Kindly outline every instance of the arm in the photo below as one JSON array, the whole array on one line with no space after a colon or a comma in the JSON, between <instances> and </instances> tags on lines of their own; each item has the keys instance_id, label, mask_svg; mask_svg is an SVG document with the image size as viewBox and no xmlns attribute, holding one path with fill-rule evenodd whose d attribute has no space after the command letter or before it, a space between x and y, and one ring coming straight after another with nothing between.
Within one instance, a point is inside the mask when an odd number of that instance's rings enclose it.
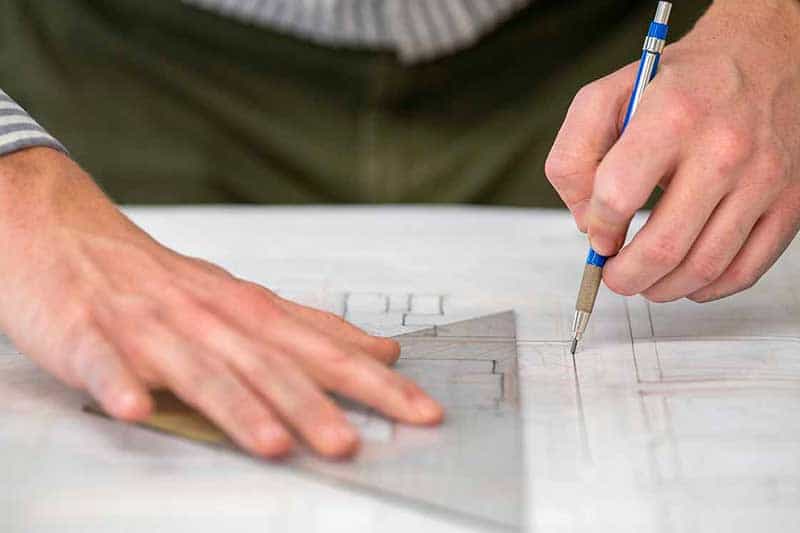
<instances>
[{"instance_id":1,"label":"arm","mask_svg":"<svg viewBox=\"0 0 800 533\"><path fill-rule=\"evenodd\" d=\"M606 265L604 280L613 291L627 295L640 294L658 303L686 297L696 301L711 301L751 287L775 262L800 229L800 2L794 0L751 2L743 0L717 0L688 36L666 49L659 72L625 134L618 137L635 71L633 64L584 88L575 98L548 159L546 173L598 253L615 256ZM644 205L656 185L666 190L643 229L622 249L630 218Z\"/></svg>"},{"instance_id":2,"label":"arm","mask_svg":"<svg viewBox=\"0 0 800 533\"><path fill-rule=\"evenodd\" d=\"M148 387L167 387L222 427L238 444L256 455L275 456L288 452L297 434L322 455L340 456L352 453L358 443L357 433L324 391L333 391L369 405L398 420L420 424L437 423L442 417L441 407L415 385L386 367L399 357L399 346L392 340L369 336L336 316L292 303L257 285L238 279L217 266L174 252L159 244L125 217L98 188L89 176L64 154L42 146L0 156L0 272L5 288L0 293L0 326L23 352L68 385L87 390L111 415L124 420L141 420L152 410Z\"/></svg>"}]
</instances>

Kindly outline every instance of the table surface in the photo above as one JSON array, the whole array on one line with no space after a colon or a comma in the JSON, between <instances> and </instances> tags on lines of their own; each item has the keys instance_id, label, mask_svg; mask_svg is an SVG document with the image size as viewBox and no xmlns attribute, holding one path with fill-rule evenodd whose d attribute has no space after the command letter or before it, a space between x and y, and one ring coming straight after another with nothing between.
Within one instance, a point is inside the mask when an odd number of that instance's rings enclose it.
<instances>
[{"instance_id":1,"label":"table surface","mask_svg":"<svg viewBox=\"0 0 800 533\"><path fill-rule=\"evenodd\" d=\"M449 322L511 309L516 314L519 393L524 445L519 472L524 480L523 503L526 528L544 531L622 531L653 532L797 530L800 523L800 296L795 281L800 273L800 247L793 244L773 270L753 290L718 303L652 305L639 298L621 298L603 289L582 350L572 359L566 345L586 244L564 211L454 207L296 208L210 206L206 207L127 209L132 218L161 241L181 252L215 261L236 274L264 284L302 302L341 312L343 299L390 302L409 297L425 305L436 301ZM34 367L7 342L0 343L0 476L0 530L12 532L62 531L375 531L467 531L485 528L375 494L301 475L294 467L263 462L86 415L79 410L87 397L64 387ZM354 308L349 317L356 322L370 322L368 309ZM381 323L377 331L403 333L403 324Z\"/></svg>"}]
</instances>

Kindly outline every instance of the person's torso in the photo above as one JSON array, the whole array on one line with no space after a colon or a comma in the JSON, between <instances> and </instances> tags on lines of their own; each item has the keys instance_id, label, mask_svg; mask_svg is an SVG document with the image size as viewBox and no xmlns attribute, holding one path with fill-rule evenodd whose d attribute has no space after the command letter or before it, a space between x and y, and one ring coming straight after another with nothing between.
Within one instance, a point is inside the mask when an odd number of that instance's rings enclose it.
<instances>
[{"instance_id":1,"label":"person's torso","mask_svg":"<svg viewBox=\"0 0 800 533\"><path fill-rule=\"evenodd\" d=\"M403 62L413 63L438 57L468 47L533 0L182 0L187 4L257 25L266 26L326 45L368 48L394 51Z\"/></svg>"}]
</instances>

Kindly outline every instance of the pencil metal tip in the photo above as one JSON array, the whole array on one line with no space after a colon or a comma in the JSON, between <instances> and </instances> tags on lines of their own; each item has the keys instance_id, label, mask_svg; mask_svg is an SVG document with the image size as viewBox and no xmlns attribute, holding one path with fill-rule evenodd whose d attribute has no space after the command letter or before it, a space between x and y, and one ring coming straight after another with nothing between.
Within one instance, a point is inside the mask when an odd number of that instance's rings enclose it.
<instances>
[{"instance_id":1,"label":"pencil metal tip","mask_svg":"<svg viewBox=\"0 0 800 533\"><path fill-rule=\"evenodd\" d=\"M570 350L572 355L575 355L578 345L578 340L577 338L573 338Z\"/></svg>"}]
</instances>

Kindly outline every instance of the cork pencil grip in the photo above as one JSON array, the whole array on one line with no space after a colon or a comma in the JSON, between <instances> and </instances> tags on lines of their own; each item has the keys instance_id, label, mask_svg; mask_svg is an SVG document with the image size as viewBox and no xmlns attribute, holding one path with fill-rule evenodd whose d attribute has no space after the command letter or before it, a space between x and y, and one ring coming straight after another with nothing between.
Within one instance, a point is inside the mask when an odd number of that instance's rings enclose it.
<instances>
[{"instance_id":1,"label":"cork pencil grip","mask_svg":"<svg viewBox=\"0 0 800 533\"><path fill-rule=\"evenodd\" d=\"M576 305L576 310L591 313L593 309L595 301L602 278L602 268L590 264L586 264Z\"/></svg>"}]
</instances>

